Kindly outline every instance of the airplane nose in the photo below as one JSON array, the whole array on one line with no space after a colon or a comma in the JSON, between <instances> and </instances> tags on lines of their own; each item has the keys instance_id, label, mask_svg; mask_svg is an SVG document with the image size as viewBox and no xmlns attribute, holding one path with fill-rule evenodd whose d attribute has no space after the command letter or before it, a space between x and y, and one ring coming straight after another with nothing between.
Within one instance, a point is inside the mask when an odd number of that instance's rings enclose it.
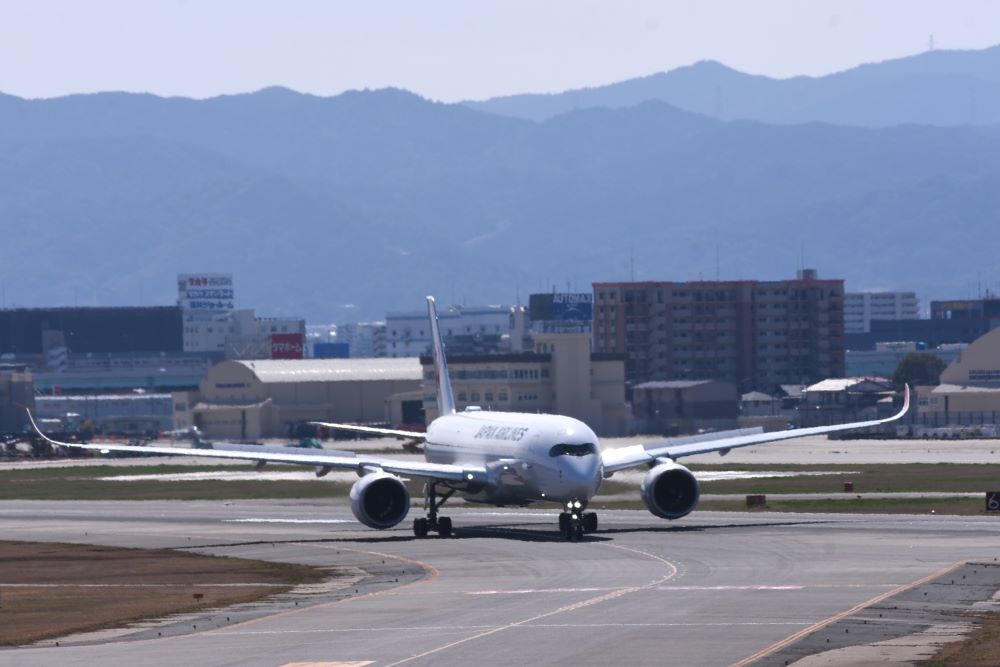
<instances>
[{"instance_id":1,"label":"airplane nose","mask_svg":"<svg viewBox=\"0 0 1000 667\"><path fill-rule=\"evenodd\" d=\"M599 459L595 456L588 456L584 457L565 457L560 466L561 474L561 485L568 497L588 499L596 492L601 480Z\"/></svg>"}]
</instances>

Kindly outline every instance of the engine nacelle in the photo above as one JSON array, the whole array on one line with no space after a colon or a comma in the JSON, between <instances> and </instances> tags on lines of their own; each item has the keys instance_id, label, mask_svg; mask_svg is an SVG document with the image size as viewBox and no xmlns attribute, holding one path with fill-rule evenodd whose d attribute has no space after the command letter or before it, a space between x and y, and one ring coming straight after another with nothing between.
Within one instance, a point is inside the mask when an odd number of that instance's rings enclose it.
<instances>
[{"instance_id":1,"label":"engine nacelle","mask_svg":"<svg viewBox=\"0 0 1000 667\"><path fill-rule=\"evenodd\" d=\"M698 482L690 470L674 462L670 461L658 465L649 470L643 481L640 489L642 498L649 511L657 516L671 520L680 518L690 513L697 505L700 495Z\"/></svg>"},{"instance_id":2,"label":"engine nacelle","mask_svg":"<svg viewBox=\"0 0 1000 667\"><path fill-rule=\"evenodd\" d=\"M386 529L395 526L406 517L410 507L410 495L402 481L396 476L383 472L374 472L361 477L352 487L350 492L351 510L355 517L366 526L378 529Z\"/></svg>"}]
</instances>

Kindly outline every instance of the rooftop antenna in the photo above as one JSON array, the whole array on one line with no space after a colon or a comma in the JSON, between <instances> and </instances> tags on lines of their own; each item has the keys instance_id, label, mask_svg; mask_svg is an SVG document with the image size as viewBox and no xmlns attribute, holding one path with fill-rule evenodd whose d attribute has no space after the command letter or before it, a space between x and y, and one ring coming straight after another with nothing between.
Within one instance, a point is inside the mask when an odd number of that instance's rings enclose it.
<instances>
[{"instance_id":1,"label":"rooftop antenna","mask_svg":"<svg viewBox=\"0 0 1000 667\"><path fill-rule=\"evenodd\" d=\"M718 238L718 229L716 229L715 259L716 269L716 282L720 281L720 246Z\"/></svg>"},{"instance_id":2,"label":"rooftop antenna","mask_svg":"<svg viewBox=\"0 0 1000 667\"><path fill-rule=\"evenodd\" d=\"M934 51L935 49L935 42L933 34L930 34L927 45L928 47L928 51Z\"/></svg>"}]
</instances>

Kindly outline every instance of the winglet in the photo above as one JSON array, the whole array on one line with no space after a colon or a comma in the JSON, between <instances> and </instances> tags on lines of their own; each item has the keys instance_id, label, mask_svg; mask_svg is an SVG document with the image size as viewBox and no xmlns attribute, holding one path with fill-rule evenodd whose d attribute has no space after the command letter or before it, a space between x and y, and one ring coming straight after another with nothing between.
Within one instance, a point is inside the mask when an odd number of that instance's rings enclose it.
<instances>
[{"instance_id":1,"label":"winglet","mask_svg":"<svg viewBox=\"0 0 1000 667\"><path fill-rule=\"evenodd\" d=\"M63 445L63 443L54 440L49 437L41 431L34 418L30 409L25 408L26 413L32 426L34 430L42 439L51 444L56 445Z\"/></svg>"},{"instance_id":2,"label":"winglet","mask_svg":"<svg viewBox=\"0 0 1000 667\"><path fill-rule=\"evenodd\" d=\"M456 409L445 356L444 347L440 333L435 301L432 296L427 296L428 315L430 322L437 387L437 399L440 415L454 414Z\"/></svg>"}]
</instances>

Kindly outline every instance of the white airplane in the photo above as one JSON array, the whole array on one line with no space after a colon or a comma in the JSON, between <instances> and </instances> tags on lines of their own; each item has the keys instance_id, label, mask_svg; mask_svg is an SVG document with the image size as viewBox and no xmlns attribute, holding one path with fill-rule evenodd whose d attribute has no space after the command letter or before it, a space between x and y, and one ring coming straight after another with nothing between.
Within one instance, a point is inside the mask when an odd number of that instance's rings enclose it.
<instances>
[{"instance_id":1,"label":"white airplane","mask_svg":"<svg viewBox=\"0 0 1000 667\"><path fill-rule=\"evenodd\" d=\"M133 446L98 443L83 444L54 441L43 434L32 419L36 432L53 445L109 452L134 452L250 460L260 465L269 462L315 466L318 477L336 468L356 471L360 478L350 490L351 511L361 524L381 530L394 527L405 519L412 503L403 476L424 478L426 516L413 519L413 534L424 538L432 530L443 538L452 535L452 520L438 514L441 507L455 492L467 500L500 506L550 502L562 505L558 527L565 538L574 541L597 529L597 515L585 510L604 479L621 470L643 466L649 469L641 485L641 497L652 514L672 521L688 515L699 502L699 484L691 471L676 461L682 457L711 452L727 453L731 449L781 440L874 426L900 419L909 409L909 387L905 388L903 408L895 415L884 419L766 433L757 428L668 439L603 451L595 434L583 421L561 415L485 411L472 407L460 412L456 410L433 297L427 297L440 414L422 434L407 431L315 422L328 427L423 440L425 461L411 461L339 451L311 452L282 447L263 448L234 443L212 443L208 449Z\"/></svg>"}]
</instances>

